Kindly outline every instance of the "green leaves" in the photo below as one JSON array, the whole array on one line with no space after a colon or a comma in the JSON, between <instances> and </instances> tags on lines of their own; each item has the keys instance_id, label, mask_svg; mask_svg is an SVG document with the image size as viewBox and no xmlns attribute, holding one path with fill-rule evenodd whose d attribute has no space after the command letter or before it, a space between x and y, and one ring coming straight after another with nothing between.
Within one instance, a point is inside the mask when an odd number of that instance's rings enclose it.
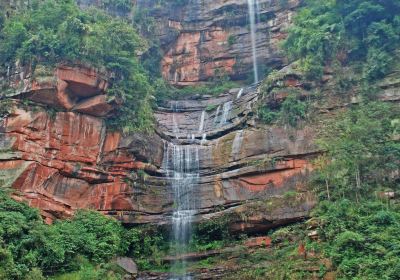
<instances>
[{"instance_id":1,"label":"green leaves","mask_svg":"<svg viewBox=\"0 0 400 280\"><path fill-rule=\"evenodd\" d=\"M75 270L79 268L78 257L83 256L95 264L107 262L116 255L121 255L125 253L127 245L122 238L124 230L118 221L104 216L99 213L85 210L79 211L71 220L57 221L51 226L45 225L35 209L30 208L25 204L16 202L10 198L4 191L0 191L0 279L23 279L31 269L39 268L46 276L58 272Z\"/></svg>"},{"instance_id":2,"label":"green leaves","mask_svg":"<svg viewBox=\"0 0 400 280\"><path fill-rule=\"evenodd\" d=\"M143 130L150 131L153 124L151 95L154 90L149 82L149 78L138 59L138 54L144 52L148 47L147 41L140 37L132 22L119 18L114 18L99 10L92 8L85 10L80 10L74 0L57 1L53 0L35 1L30 7L20 11L4 22L4 27L0 32L0 68L13 67L17 61L25 65L31 65L34 70L37 65L54 65L61 62L74 63L83 63L112 72L114 77L108 94L123 101L121 108L116 114L111 122L113 128L120 129L128 133L137 130ZM131 1L123 0L110 0L103 3L108 8L127 9Z\"/></svg>"},{"instance_id":3,"label":"green leaves","mask_svg":"<svg viewBox=\"0 0 400 280\"><path fill-rule=\"evenodd\" d=\"M321 220L319 232L324 250L327 257L331 258L338 273L338 279L398 279L398 266L396 265L400 260L400 243L397 237L400 232L400 218L399 209L395 207L387 210L387 205L381 202L365 201L357 205L347 200L342 200L335 202L322 202L313 216Z\"/></svg>"},{"instance_id":4,"label":"green leaves","mask_svg":"<svg viewBox=\"0 0 400 280\"><path fill-rule=\"evenodd\" d=\"M326 158L329 163L321 168L321 174L329 185L333 188L333 194L337 197L341 196L352 197L357 194L370 196L373 189L385 187L395 187L395 183L392 179L392 174L397 168L400 161L400 144L392 139L395 132L395 128L392 124L400 115L398 107L378 102L373 102L360 105L343 114L325 128L325 133L319 143L321 148L327 151ZM356 188L361 186L361 191Z\"/></svg>"},{"instance_id":5,"label":"green leaves","mask_svg":"<svg viewBox=\"0 0 400 280\"><path fill-rule=\"evenodd\" d=\"M388 73L392 65L391 57L395 49L399 47L400 41L399 15L400 11L400 4L395 0L360 0L348 1L344 0L330 1L323 1L307 0L305 6L296 16L294 26L289 29L289 34L283 46L289 56L294 60L300 60L300 67L306 73L307 78L317 80L321 78L324 66L340 60L341 64L360 60L364 62L364 78L368 81L373 81Z\"/></svg>"}]
</instances>

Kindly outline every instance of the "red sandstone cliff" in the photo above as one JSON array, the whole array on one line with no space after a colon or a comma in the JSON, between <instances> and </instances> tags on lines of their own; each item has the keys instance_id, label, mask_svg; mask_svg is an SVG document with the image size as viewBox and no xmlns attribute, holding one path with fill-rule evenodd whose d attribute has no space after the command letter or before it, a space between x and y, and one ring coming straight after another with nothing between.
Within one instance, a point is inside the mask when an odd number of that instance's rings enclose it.
<instances>
[{"instance_id":1,"label":"red sandstone cliff","mask_svg":"<svg viewBox=\"0 0 400 280\"><path fill-rule=\"evenodd\" d=\"M112 113L113 108L119 104L108 102L105 94L107 83L106 76L88 68L60 66L56 70L45 72L47 76L32 77L28 70L17 73L9 87L13 89L13 107L10 114L1 121L0 146L1 151L0 168L3 187L11 187L18 191L13 196L17 199L28 201L30 205L40 208L48 221L71 215L75 209L84 208L95 209L116 217L127 223L168 223L173 205L171 188L163 176L162 161L165 140L169 142L173 117L184 133L198 132L199 119L205 107L214 103L222 103L236 97L236 90L232 90L231 94L191 101L183 101L178 114L161 108L156 114L158 125L158 134L148 135L139 134L124 136L117 132L108 131L104 117ZM201 198L200 215L219 215L214 210L218 206L230 211L250 200L263 199L282 194L291 189L302 191L310 169L309 158L316 151L312 141L314 133L310 129L290 130L279 128L266 128L252 126L251 104L258 98L256 88L250 88L245 91L243 98L233 101L233 109L228 120L230 124L222 127L215 127L213 121L216 110L207 112L204 129L210 139L199 150L202 177L199 183L198 191ZM293 219L301 217L311 208L312 201L300 205L302 210L293 215ZM35 103L27 105L19 101L20 96ZM274 220L281 220L280 215L270 218ZM280 158L272 165L271 158ZM53 113L49 108L58 108ZM297 211L286 209L293 214ZM244 130L238 127L249 126Z\"/></svg>"}]
</instances>

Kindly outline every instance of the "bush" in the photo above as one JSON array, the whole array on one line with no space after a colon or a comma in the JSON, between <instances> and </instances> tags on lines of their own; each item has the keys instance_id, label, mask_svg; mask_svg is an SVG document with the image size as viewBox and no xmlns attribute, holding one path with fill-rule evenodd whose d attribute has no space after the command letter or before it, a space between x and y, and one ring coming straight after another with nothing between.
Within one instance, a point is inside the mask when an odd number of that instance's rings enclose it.
<instances>
[{"instance_id":1,"label":"bush","mask_svg":"<svg viewBox=\"0 0 400 280\"><path fill-rule=\"evenodd\" d=\"M0 279L25 279L25 275L30 275L31 279L42 279L41 274L50 275L64 271L71 271L79 269L80 264L79 260L81 256L96 264L107 262L116 255L125 253L127 245L122 238L123 229L119 222L96 212L79 210L72 219L56 222L50 226L44 224L37 210L31 208L24 204L12 200L4 190L0 190Z\"/></svg>"},{"instance_id":2,"label":"bush","mask_svg":"<svg viewBox=\"0 0 400 280\"><path fill-rule=\"evenodd\" d=\"M347 200L341 200L334 203L330 202L324 202L317 209L314 216L321 220L320 236L324 244L325 254L332 259L337 270L339 279L397 279L399 275L396 265L400 260L400 243L395 236L400 233L400 216L398 208L387 209L387 207L384 203L372 201L364 201L357 205ZM388 223L384 223L387 219Z\"/></svg>"},{"instance_id":3,"label":"bush","mask_svg":"<svg viewBox=\"0 0 400 280\"><path fill-rule=\"evenodd\" d=\"M132 228L126 231L124 235L124 239L128 245L127 255L134 258L140 269L147 270L162 265L161 261L161 257L167 253L169 249L168 234L163 229L155 227L148 227L138 227Z\"/></svg>"},{"instance_id":4,"label":"bush","mask_svg":"<svg viewBox=\"0 0 400 280\"><path fill-rule=\"evenodd\" d=\"M296 95L289 95L282 104L281 111L281 116L285 123L287 123L294 127L296 126L299 120L305 119L307 110L307 105L306 103L301 101Z\"/></svg>"},{"instance_id":5,"label":"bush","mask_svg":"<svg viewBox=\"0 0 400 280\"><path fill-rule=\"evenodd\" d=\"M400 161L400 146L398 142L393 139L396 132L396 121L400 116L399 108L382 102L370 102L355 107L348 111L343 113L325 127L322 137L319 142L320 147L327 152L319 169L320 178L325 182L322 184L328 187L333 197L338 197L355 198L359 200L361 196L366 197L371 197L374 191L384 188L396 188L398 183L393 175L398 169Z\"/></svg>"},{"instance_id":6,"label":"bush","mask_svg":"<svg viewBox=\"0 0 400 280\"><path fill-rule=\"evenodd\" d=\"M265 106L260 106L257 111L257 115L261 122L267 124L271 124L279 118L279 112L273 111L268 108L270 107L263 105Z\"/></svg>"}]
</instances>

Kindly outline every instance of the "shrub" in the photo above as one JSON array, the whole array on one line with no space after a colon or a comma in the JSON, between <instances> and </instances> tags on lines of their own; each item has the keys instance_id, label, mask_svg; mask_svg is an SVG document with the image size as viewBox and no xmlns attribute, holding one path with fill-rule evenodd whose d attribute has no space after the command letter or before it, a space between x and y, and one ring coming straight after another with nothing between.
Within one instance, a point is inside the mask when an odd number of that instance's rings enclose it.
<instances>
[{"instance_id":1,"label":"shrub","mask_svg":"<svg viewBox=\"0 0 400 280\"><path fill-rule=\"evenodd\" d=\"M44 224L37 210L31 208L24 204L12 200L4 190L0 190L0 279L24 279L29 274L32 279L41 279L42 275L50 275L65 271L71 271L79 269L80 264L79 260L81 256L96 264L106 262L116 255L123 254L126 250L127 245L122 239L123 228L116 220L106 217L99 213L85 210L79 211L71 220L58 221L50 226Z\"/></svg>"}]
</instances>

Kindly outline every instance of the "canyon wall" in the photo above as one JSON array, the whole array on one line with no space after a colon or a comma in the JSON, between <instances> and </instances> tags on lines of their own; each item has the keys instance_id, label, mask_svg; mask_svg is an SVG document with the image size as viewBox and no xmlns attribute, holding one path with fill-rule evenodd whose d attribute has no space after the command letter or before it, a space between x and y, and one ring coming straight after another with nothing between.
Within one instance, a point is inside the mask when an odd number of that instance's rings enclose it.
<instances>
[{"instance_id":1,"label":"canyon wall","mask_svg":"<svg viewBox=\"0 0 400 280\"><path fill-rule=\"evenodd\" d=\"M141 11L147 11L149 15L155 19L155 33L158 37L164 54L162 61L162 72L165 79L178 86L193 85L210 80L217 75L227 75L236 80L252 80L253 66L252 50L248 9L248 4L246 0L184 0L180 1L170 0L159 1L155 0L138 0L136 4ZM256 47L260 73L264 73L269 69L282 68L287 62L279 48L279 42L286 37L286 30L292 21L295 9L301 4L300 0L281 1L277 0L259 0L260 14L256 26Z\"/></svg>"},{"instance_id":2,"label":"canyon wall","mask_svg":"<svg viewBox=\"0 0 400 280\"><path fill-rule=\"evenodd\" d=\"M3 187L11 187L18 191L13 194L16 199L28 201L31 206L40 208L44 217L50 222L54 219L70 216L74 210L81 208L96 209L130 224L154 223L159 224L168 224L173 210L173 194L162 163L167 143L190 144L199 144L200 180L197 188L200 204L197 219L201 220L226 213L245 212L247 205L276 196L281 196L290 190L304 192L305 182L311 170L310 160L318 150L313 143L314 133L310 128L297 129L278 127L264 127L256 124L252 107L258 96L258 88L234 89L216 98L206 97L169 102L167 108L160 107L155 114L157 121L157 132L150 135L138 133L131 135L122 135L118 132L109 131L104 118L113 111L118 102L106 99L107 75L81 66L60 66L40 77L32 76L27 69L15 74L10 80L10 93L13 97L8 116L2 119L0 139L0 179ZM283 205L245 227L253 230L279 222L296 220L305 216L315 202L308 196L302 196L295 208ZM30 101L20 102L20 97ZM224 104L230 104L229 112ZM201 118L204 124L200 130Z\"/></svg>"},{"instance_id":3,"label":"canyon wall","mask_svg":"<svg viewBox=\"0 0 400 280\"><path fill-rule=\"evenodd\" d=\"M216 97L205 96L167 102L154 113L157 123L155 132L151 134L135 133L130 136L108 130L106 122L107 118L118 105L118 101L106 97L108 75L82 66L61 66L32 76L29 69L23 69L10 77L8 89L2 93L12 99L6 106L8 113L1 118L0 135L0 179L2 187L10 187L16 190L14 197L40 209L47 221L70 216L77 209L84 208L95 209L129 224L169 224L174 207L173 193L163 162L169 143L180 145L196 145L198 149L200 179L195 189L199 202L196 221L227 215L231 217L231 230L238 231L256 232L304 218L316 202L305 186L313 169L312 161L320 152L314 143L322 120L336 116L346 106L359 102L356 91L343 97L333 87L332 73L325 75L326 84L320 87L325 99L315 101L314 123L300 124L296 128L280 123L271 126L260 124L255 115L257 101L272 105L281 101L294 90L302 92L303 96L311 100L315 99L315 91L299 74L287 67L281 70L274 81L268 83L274 93L263 97L258 86L233 89ZM390 102L398 102L400 98L400 83L395 72L379 83L379 99Z\"/></svg>"},{"instance_id":4,"label":"canyon wall","mask_svg":"<svg viewBox=\"0 0 400 280\"><path fill-rule=\"evenodd\" d=\"M173 193L163 162L169 144L183 145L196 145L198 149L200 179L196 188L199 202L196 221L228 215L232 218L230 228L234 231L256 232L301 219L307 216L316 201L306 188L312 169L312 161L320 152L315 143L321 121L334 115L348 105L359 102L357 90L342 96L335 88L334 73L327 68L321 85L304 82L304 78L291 66L286 66L270 38L258 43L259 53L264 55L259 64L283 67L269 84L268 92L260 85L233 89L218 96L194 96L179 100L165 102L155 110L156 132L149 134L137 133L126 135L110 130L107 125L107 117L112 115L121 102L106 96L109 74L79 65L60 65L54 69L37 69L33 75L29 69L18 69L0 82L4 84L1 96L8 97L9 103L2 103L2 111L8 111L0 120L0 182L3 187L14 188L14 199L27 201L31 205L39 208L47 221L70 216L76 209L85 208L94 209L115 217L128 224L169 224L174 207ZM221 66L234 58L234 64L238 63L237 57L241 55L247 67L234 68L244 73L252 68L249 34L244 27L247 9L245 1L194 1L201 6L189 5L184 0L182 5L158 6L158 1L136 1L140 8L145 5L158 20L159 34L162 46L166 50L163 62L165 75L174 80L178 71L185 72L186 67L196 67L194 74L178 76L177 84L199 83L214 75L213 70L206 75L204 62L221 55ZM314 122L292 127L286 124L262 125L256 117L257 104L261 102L273 106L285 99L294 90L315 104ZM267 28L277 25L282 26L275 29L276 41L284 36L283 29L288 25L298 1L288 1L289 8L283 9L274 1L260 1L263 15L274 14ZM400 99L400 83L395 72L378 84L379 99L397 103ZM242 31L241 39L231 46L215 40L211 33L221 34L227 30L231 32ZM193 37L199 37L201 44L194 40L193 51L181 53L177 50L180 40L189 46ZM179 66L172 73L167 62L171 59ZM196 66L197 56L210 55ZM322 100L317 98L313 89L318 88L323 96ZM233 16L228 11L238 11L238 15ZM231 75L242 75L234 70ZM162 24L167 19L171 22Z\"/></svg>"}]
</instances>

